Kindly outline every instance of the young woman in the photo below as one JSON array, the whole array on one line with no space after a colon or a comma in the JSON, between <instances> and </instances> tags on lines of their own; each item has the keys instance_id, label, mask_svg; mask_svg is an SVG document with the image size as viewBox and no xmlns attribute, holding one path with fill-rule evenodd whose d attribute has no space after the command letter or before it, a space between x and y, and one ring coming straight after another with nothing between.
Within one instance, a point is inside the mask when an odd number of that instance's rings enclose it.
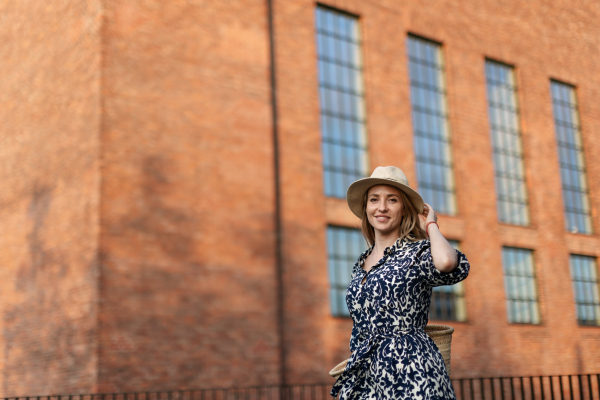
<instances>
[{"instance_id":1,"label":"young woman","mask_svg":"<svg viewBox=\"0 0 600 400\"><path fill-rule=\"evenodd\" d=\"M347 201L352 212L362 219L362 232L370 247L359 258L353 268L352 277L345 297L354 324L349 345L352 353L345 370L335 384L330 394L342 400L353 399L456 399L441 353L425 332L432 290L436 286L454 284L465 279L469 271L469 264L464 254L454 250L440 232L435 213L431 206L423 203L421 196L409 186L404 173L396 167L377 167L370 177L356 181L348 188Z\"/></svg>"}]
</instances>

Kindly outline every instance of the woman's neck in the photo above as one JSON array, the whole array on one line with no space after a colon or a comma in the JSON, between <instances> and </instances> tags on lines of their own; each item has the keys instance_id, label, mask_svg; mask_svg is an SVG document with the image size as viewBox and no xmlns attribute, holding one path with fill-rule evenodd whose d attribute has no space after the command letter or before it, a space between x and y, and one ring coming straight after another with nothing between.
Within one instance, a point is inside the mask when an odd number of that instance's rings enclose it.
<instances>
[{"instance_id":1,"label":"woman's neck","mask_svg":"<svg viewBox=\"0 0 600 400\"><path fill-rule=\"evenodd\" d=\"M392 246L396 242L398 238L398 233L386 233L375 231L375 243L373 251L374 252L379 255L382 255L384 250L388 247Z\"/></svg>"}]
</instances>

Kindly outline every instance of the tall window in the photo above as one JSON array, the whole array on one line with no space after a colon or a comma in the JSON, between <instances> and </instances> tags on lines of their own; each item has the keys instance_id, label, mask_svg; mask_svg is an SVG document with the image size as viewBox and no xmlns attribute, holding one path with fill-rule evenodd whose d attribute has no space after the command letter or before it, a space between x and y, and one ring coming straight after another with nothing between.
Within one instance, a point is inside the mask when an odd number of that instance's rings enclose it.
<instances>
[{"instance_id":1,"label":"tall window","mask_svg":"<svg viewBox=\"0 0 600 400\"><path fill-rule=\"evenodd\" d=\"M575 93L573 86L551 80L551 87L556 137L558 146L566 229L569 231L590 234L592 229L586 172Z\"/></svg>"},{"instance_id":2,"label":"tall window","mask_svg":"<svg viewBox=\"0 0 600 400\"><path fill-rule=\"evenodd\" d=\"M536 279L534 270L533 255L531 250L516 248L504 247L502 253L503 268L508 318L508 321L512 323L526 323L539 324L540 320Z\"/></svg>"},{"instance_id":3,"label":"tall window","mask_svg":"<svg viewBox=\"0 0 600 400\"><path fill-rule=\"evenodd\" d=\"M321 126L324 175L324 189L326 196L345 198L347 188L353 181L365 177L368 173L367 150L364 110L364 94L362 82L362 67L360 53L360 42L357 18L341 12L317 6L316 17Z\"/></svg>"},{"instance_id":4,"label":"tall window","mask_svg":"<svg viewBox=\"0 0 600 400\"><path fill-rule=\"evenodd\" d=\"M456 214L455 187L452 171L452 163L450 137L446 99L446 91L443 73L444 66L441 48L439 44L418 37L408 36L408 51L411 95L413 126L415 142L415 151L419 192L427 203L431 203L434 209L440 213L451 215Z\"/></svg>"},{"instance_id":5,"label":"tall window","mask_svg":"<svg viewBox=\"0 0 600 400\"><path fill-rule=\"evenodd\" d=\"M349 316L349 312L347 306L345 298L346 290L351 278L352 269L358 257L365 249L365 242L363 236L357 229L329 226L327 230L328 263L330 286L330 298L332 313L335 316Z\"/></svg>"},{"instance_id":6,"label":"tall window","mask_svg":"<svg viewBox=\"0 0 600 400\"><path fill-rule=\"evenodd\" d=\"M448 286L433 287L429 317L430 319L437 320L445 320L466 321L466 309L465 304L463 283L461 282ZM450 239L449 242L454 248L459 249L459 242Z\"/></svg>"},{"instance_id":7,"label":"tall window","mask_svg":"<svg viewBox=\"0 0 600 400\"><path fill-rule=\"evenodd\" d=\"M488 103L495 172L495 180L497 199L497 209L500 222L517 225L529 225L528 196L526 186L522 144L520 131L514 74L512 67L494 61L486 60L485 64L487 85Z\"/></svg>"},{"instance_id":8,"label":"tall window","mask_svg":"<svg viewBox=\"0 0 600 400\"><path fill-rule=\"evenodd\" d=\"M580 325L600 325L600 303L598 274L596 261L594 257L575 255L570 255L570 267L576 304L577 318Z\"/></svg>"}]
</instances>

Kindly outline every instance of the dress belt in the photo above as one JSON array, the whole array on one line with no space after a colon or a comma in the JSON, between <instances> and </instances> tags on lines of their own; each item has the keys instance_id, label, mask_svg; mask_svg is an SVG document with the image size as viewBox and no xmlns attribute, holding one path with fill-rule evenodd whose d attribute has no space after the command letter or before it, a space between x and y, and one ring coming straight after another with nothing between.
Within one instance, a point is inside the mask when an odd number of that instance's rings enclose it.
<instances>
[{"instance_id":1,"label":"dress belt","mask_svg":"<svg viewBox=\"0 0 600 400\"><path fill-rule=\"evenodd\" d=\"M424 329L412 326L404 330L395 331L391 333L371 333L352 354L343 373L337 379L331 391L331 396L336 397L341 389L348 381L352 380L351 388L354 385L357 374L364 366L364 362L368 359L374 345L379 343L382 339L402 336L408 334L414 334L421 330L424 334Z\"/></svg>"}]
</instances>

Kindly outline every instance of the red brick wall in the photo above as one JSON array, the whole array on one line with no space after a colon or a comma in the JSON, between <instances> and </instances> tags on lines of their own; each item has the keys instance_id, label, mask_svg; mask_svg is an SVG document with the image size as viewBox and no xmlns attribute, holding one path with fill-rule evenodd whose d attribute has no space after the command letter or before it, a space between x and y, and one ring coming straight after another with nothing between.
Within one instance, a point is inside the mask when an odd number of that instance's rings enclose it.
<instances>
[{"instance_id":1,"label":"red brick wall","mask_svg":"<svg viewBox=\"0 0 600 400\"><path fill-rule=\"evenodd\" d=\"M107 0L102 2L56 1L46 4L24 0L17 2L0 1L1 26L0 83L2 138L0 172L4 190L0 191L1 328L1 396L94 391L132 391L274 384L280 383L275 236L275 203L266 0L205 1ZM443 43L459 215L439 217L443 233L459 242L472 263L472 274L465 283L468 322L457 323L453 347L453 377L599 372L600 328L577 326L568 265L568 252L600 256L599 236L565 234L549 84L550 77L577 85L596 232L600 189L600 169L593 161L600 152L598 90L599 11L590 3L577 1L483 3L476 1L384 1L332 0L325 3L361 16L370 165L398 165L416 185L405 38L411 32ZM328 382L327 370L348 355L351 320L330 317L325 232L327 225L359 226L343 200L323 197L313 1L274 0L280 142L283 245L285 382ZM532 221L528 228L497 224L484 73L485 56L515 65ZM504 244L534 249L542 318L540 326L507 324L500 254Z\"/></svg>"},{"instance_id":2,"label":"red brick wall","mask_svg":"<svg viewBox=\"0 0 600 400\"><path fill-rule=\"evenodd\" d=\"M458 216L441 218L442 233L458 241L472 263L472 272L465 284L468 322L450 322L456 329L453 345L453 377L599 372L600 368L600 328L577 326L568 262L569 252L600 256L598 236L565 234L562 201L549 84L550 77L577 85L594 214L597 218L600 172L592 160L599 151L600 108L593 100L598 95L599 79L595 67L600 62L598 26L599 11L586 2L506 2L490 6L476 1L378 2L331 0L324 4L359 15L363 42L369 153L372 169L378 165L397 165L405 171L412 185L416 185L411 125L409 87L405 41L409 32L443 43L458 204ZM347 356L351 320L330 317L324 234L327 224L359 225L343 201L323 198L320 147L314 17L315 4L310 1L276 1L277 53L282 142L285 244L287 377L292 382L322 381L328 368ZM515 65L516 70L532 223L530 227L506 226L497 222L484 70L485 56ZM541 325L507 324L500 249L505 245L534 249L542 318Z\"/></svg>"},{"instance_id":3,"label":"red brick wall","mask_svg":"<svg viewBox=\"0 0 600 400\"><path fill-rule=\"evenodd\" d=\"M29 395L63 392L94 391L97 371L97 346L96 325L97 305L98 169L100 110L100 37L101 9L99 1L62 0L49 2L23 1L0 1L0 41L0 139L0 222L0 396Z\"/></svg>"},{"instance_id":4,"label":"red brick wall","mask_svg":"<svg viewBox=\"0 0 600 400\"><path fill-rule=\"evenodd\" d=\"M215 2L201 1L173 2L140 0L105 2L103 92L104 104L101 227L101 290L99 384L102 391L124 391L277 384L279 380L279 346L277 329L275 283L274 186L266 3L262 0Z\"/></svg>"}]
</instances>

